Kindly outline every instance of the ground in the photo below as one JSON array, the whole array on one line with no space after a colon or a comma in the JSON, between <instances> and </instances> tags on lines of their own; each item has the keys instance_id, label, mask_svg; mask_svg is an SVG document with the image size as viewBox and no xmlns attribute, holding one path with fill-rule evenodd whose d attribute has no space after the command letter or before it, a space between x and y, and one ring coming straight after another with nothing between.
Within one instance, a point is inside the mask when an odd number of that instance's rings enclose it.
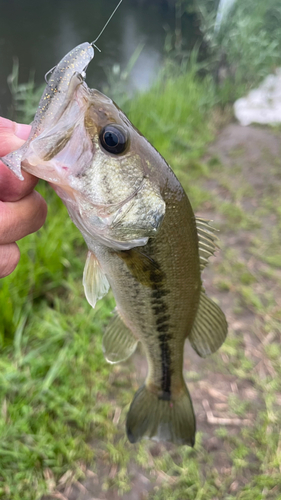
<instances>
[{"instance_id":1,"label":"ground","mask_svg":"<svg viewBox=\"0 0 281 500\"><path fill-rule=\"evenodd\" d=\"M147 498L204 499L281 499L281 444L280 437L281 388L280 377L281 339L281 266L280 247L281 211L280 207L281 179L280 131L251 126L246 128L233 123L222 130L202 161L209 167L210 174L201 181L202 187L212 195L200 206L199 216L214 220L214 225L218 228L221 248L204 272L204 285L209 295L218 302L225 313L229 324L229 337L221 350L206 360L199 358L186 342L184 373L192 398L197 419L197 443L193 450L186 447L180 449L172 445L148 442L140 448L128 444L124 437L125 414L115 396L120 389L137 388L145 375L146 368L144 356L139 350L127 364L112 367L112 419L118 430L115 442L117 454L130 456L127 462L118 458L110 460L102 442L93 441L92 445L96 451L96 466L94 471L84 466L84 479L71 483L71 474L62 476L59 486L48 499L75 500L143 500Z\"/></svg>"}]
</instances>

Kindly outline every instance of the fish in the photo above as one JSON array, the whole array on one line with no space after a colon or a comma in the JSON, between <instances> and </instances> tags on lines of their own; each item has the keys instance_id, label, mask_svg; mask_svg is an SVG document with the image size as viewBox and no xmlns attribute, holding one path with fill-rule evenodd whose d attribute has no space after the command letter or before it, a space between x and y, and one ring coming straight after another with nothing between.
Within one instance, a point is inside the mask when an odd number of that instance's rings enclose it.
<instances>
[{"instance_id":1,"label":"fish","mask_svg":"<svg viewBox=\"0 0 281 500\"><path fill-rule=\"evenodd\" d=\"M209 221L195 217L189 200L177 177L162 156L132 124L127 117L111 99L95 89L90 89L85 82L86 70L94 55L93 45L85 42L68 53L53 70L39 104L28 140L21 148L1 159L21 180L23 170L50 183L65 204L72 220L84 237L88 250L83 276L83 284L87 300L93 307L111 288L116 302L116 307L104 333L102 347L106 360L112 364L127 360L141 342L148 362L148 373L144 383L135 394L127 415L126 430L129 441L133 444L143 438L168 441L180 445L195 446L196 421L190 395L183 376L184 343L187 338L197 354L203 358L217 350L225 340L227 333L227 321L220 307L207 296L202 284L201 273L217 247L218 236Z\"/></svg>"}]
</instances>

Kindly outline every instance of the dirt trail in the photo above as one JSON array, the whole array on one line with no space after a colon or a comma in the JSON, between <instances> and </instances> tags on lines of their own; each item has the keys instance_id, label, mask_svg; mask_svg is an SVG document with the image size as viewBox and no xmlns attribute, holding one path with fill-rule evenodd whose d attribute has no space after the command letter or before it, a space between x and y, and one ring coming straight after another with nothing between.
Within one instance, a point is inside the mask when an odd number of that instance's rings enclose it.
<instances>
[{"instance_id":1,"label":"dirt trail","mask_svg":"<svg viewBox=\"0 0 281 500\"><path fill-rule=\"evenodd\" d=\"M231 477L232 464L230 438L241 437L242 429L251 427L258 411L264 407L264 400L246 365L247 358L252 364L254 372L261 378L274 376L274 368L263 355L263 343L259 338L260 326L264 318L258 317L255 307L251 305L251 298L241 299L240 283L235 284L235 269L233 268L233 284L231 273L232 266L231 257L227 257L230 264L229 273L222 270L226 253L230 249L235 260L233 267L245 267L245 273L240 275L247 285L247 272L254 276L264 276L255 282L253 286L260 301L275 287L280 294L281 269L276 268L274 278L266 271L266 264L251 250L257 233L260 242L267 244L274 229L275 217L270 211L261 210L261 199L274 196L281 185L280 166L280 133L259 127L242 127L236 124L230 124L222 131L209 149L206 162L215 157L217 162L223 166L223 173L212 177L203 183L214 195L217 205L233 202L233 206L247 213L248 221L253 217L253 228L258 217L260 226L253 230L241 221L237 223L222 212L218 212L212 203L206 202L199 215L207 219L213 219L220 230L221 251L204 272L204 285L209 295L218 300L227 317L229 325L229 337L237 349L243 350L243 359L232 353L231 345L228 350L221 349L217 354L206 360L199 359L186 342L185 375L192 397L197 418L197 428L202 437L203 448L208 452L214 470L221 479L229 475L229 492L234 495L247 481L251 473L248 469ZM159 471L143 469L132 463L129 472L132 478L132 490L120 497L115 489L103 492L102 485L106 476L115 474L114 468L105 466L100 461L98 474L90 474L82 484L73 485L59 494L63 496L51 497L72 500L96 500L100 499L113 500L143 500L155 486L172 480ZM145 373L145 363L141 354L137 353L132 361L132 371L138 370L137 379L143 380ZM237 414L228 402L232 399L245 404L247 408L242 416ZM166 447L161 444L154 444L149 447L152 458L160 455ZM218 435L217 429L224 429L228 436L228 441ZM245 364L245 372L239 377L239 362ZM175 448L171 445L171 452L176 456ZM281 402L281 395L277 395L277 401ZM206 466L202 464L203 475ZM255 465L256 456L252 460ZM246 295L248 289L243 290Z\"/></svg>"}]
</instances>

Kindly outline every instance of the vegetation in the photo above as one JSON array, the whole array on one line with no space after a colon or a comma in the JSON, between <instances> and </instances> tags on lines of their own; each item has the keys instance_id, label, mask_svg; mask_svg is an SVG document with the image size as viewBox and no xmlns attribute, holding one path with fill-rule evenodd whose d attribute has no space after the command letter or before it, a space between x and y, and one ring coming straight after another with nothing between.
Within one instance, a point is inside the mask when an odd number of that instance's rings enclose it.
<instances>
[{"instance_id":1,"label":"vegetation","mask_svg":"<svg viewBox=\"0 0 281 500\"><path fill-rule=\"evenodd\" d=\"M281 230L280 191L280 155L264 145L258 146L261 165L245 158L245 144L230 146L224 163L217 153L205 153L225 117L219 105L230 101L236 92L236 80L217 86L211 72L204 77L198 76L198 63L189 59L176 72L173 64L169 63L161 80L150 90L125 103L125 109L132 121L172 165L186 190L196 211L215 219L221 231L222 251L206 272L206 285L210 294L218 298L226 312L230 323L229 337L218 353L202 363L194 352L186 357L185 374L194 399L198 422L197 443L195 449L145 442L132 446L126 441L124 424L128 407L139 382L138 368L129 363L113 366L106 364L101 351L101 334L114 304L111 293L92 310L84 298L81 282L86 251L81 235L72 224L62 203L47 185L40 182L38 189L48 202L49 212L44 228L20 242L21 260L17 270L0 284L0 479L0 498L7 500L39 500L44 493L51 498L67 498L72 482L94 477L95 497L111 488L118 490L120 497L132 488L147 490L147 498L162 500L236 499L249 500L281 498L280 406L281 402L280 257ZM266 42L264 66L242 50L239 64L253 73L256 66L260 79L277 59L272 45L272 58L268 58ZM25 102L23 88L18 87L14 73L15 110ZM34 104L31 90L29 104L20 109L21 119L28 118ZM133 483L135 471L150 479L147 483ZM250 84L241 72L239 92ZM236 38L229 54L234 63ZM134 360L138 365L141 353ZM266 29L265 39L271 36Z\"/></svg>"},{"instance_id":2,"label":"vegetation","mask_svg":"<svg viewBox=\"0 0 281 500\"><path fill-rule=\"evenodd\" d=\"M201 15L205 21L202 24L204 31L204 38L208 46L210 63L219 84L219 93L222 103L232 102L259 83L264 77L275 70L280 63L281 37L280 25L281 19L281 4L275 0L267 2L245 2L241 0L236 0L228 16L222 22L219 30L215 30L214 16L213 11L207 12L203 2L199 0L201 7Z\"/></svg>"},{"instance_id":3,"label":"vegetation","mask_svg":"<svg viewBox=\"0 0 281 500\"><path fill-rule=\"evenodd\" d=\"M269 2L236 0L194 0L192 4L189 0L177 0L178 10L178 17L191 12L196 14L202 36L202 42L200 46L199 57L203 68L212 75L217 85L217 93L218 101L223 105L231 103L256 85L266 76L280 65L281 41L281 6L279 0L269 0ZM190 53L186 48L184 38L181 32L181 21L177 19L177 29L175 34L170 33L167 39L167 50L177 61L184 62L189 61ZM222 9L226 13L221 19L218 15L218 5L231 5L230 10Z\"/></svg>"}]
</instances>

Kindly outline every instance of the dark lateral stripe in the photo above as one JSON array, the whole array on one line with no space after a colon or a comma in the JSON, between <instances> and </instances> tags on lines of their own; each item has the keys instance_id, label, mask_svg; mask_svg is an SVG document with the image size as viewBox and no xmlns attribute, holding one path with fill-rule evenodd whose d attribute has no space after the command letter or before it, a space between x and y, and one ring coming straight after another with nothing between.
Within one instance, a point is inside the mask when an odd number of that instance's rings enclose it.
<instances>
[{"instance_id":1,"label":"dark lateral stripe","mask_svg":"<svg viewBox=\"0 0 281 500\"><path fill-rule=\"evenodd\" d=\"M150 275L149 275L151 283L150 285L151 289L151 306L156 322L156 329L158 333L158 338L161 355L161 386L162 394L161 399L170 400L171 396L171 376L172 372L171 367L171 352L169 344L171 337L168 333L169 329L169 323L170 315L167 313L169 309L163 298L171 292L165 288L165 274L158 264L157 269L150 267ZM151 248L150 249L152 252L153 246L153 240L150 243Z\"/></svg>"},{"instance_id":2,"label":"dark lateral stripe","mask_svg":"<svg viewBox=\"0 0 281 500\"><path fill-rule=\"evenodd\" d=\"M161 356L161 366L162 370L161 385L161 389L163 392L163 398L165 394L165 399L170 399L171 387L171 356L170 347L168 341L170 340L170 336L166 334L163 334L158 336L160 342Z\"/></svg>"},{"instance_id":3,"label":"dark lateral stripe","mask_svg":"<svg viewBox=\"0 0 281 500\"><path fill-rule=\"evenodd\" d=\"M157 273L156 273L152 271L150 273L150 278L151 282L155 284L156 283L162 283L163 279L163 274L159 272Z\"/></svg>"},{"instance_id":4,"label":"dark lateral stripe","mask_svg":"<svg viewBox=\"0 0 281 500\"><path fill-rule=\"evenodd\" d=\"M156 323L156 325L161 325L159 324L165 323L170 319L170 315L165 315L159 318L157 318Z\"/></svg>"},{"instance_id":5,"label":"dark lateral stripe","mask_svg":"<svg viewBox=\"0 0 281 500\"><path fill-rule=\"evenodd\" d=\"M158 300L165 296L169 293L170 293L169 290L164 289L161 287L158 288L152 291L152 298L154 299L158 299Z\"/></svg>"},{"instance_id":6,"label":"dark lateral stripe","mask_svg":"<svg viewBox=\"0 0 281 500\"><path fill-rule=\"evenodd\" d=\"M168 332L169 328L169 324L165 323L163 324L162 324L158 326L156 327L158 328L156 328L158 332L164 332L164 333Z\"/></svg>"},{"instance_id":7,"label":"dark lateral stripe","mask_svg":"<svg viewBox=\"0 0 281 500\"><path fill-rule=\"evenodd\" d=\"M165 273L161 269L158 263L152 259L149 255L144 254L134 248L129 250L123 250L115 252L123 261L126 265L130 273L137 281L137 282L154 290L159 290L163 285L165 278ZM161 296L163 295L161 292Z\"/></svg>"},{"instance_id":8,"label":"dark lateral stripe","mask_svg":"<svg viewBox=\"0 0 281 500\"><path fill-rule=\"evenodd\" d=\"M164 302L159 302L159 304L151 307L154 313L156 316L161 315L169 310L168 309L168 308Z\"/></svg>"}]
</instances>

